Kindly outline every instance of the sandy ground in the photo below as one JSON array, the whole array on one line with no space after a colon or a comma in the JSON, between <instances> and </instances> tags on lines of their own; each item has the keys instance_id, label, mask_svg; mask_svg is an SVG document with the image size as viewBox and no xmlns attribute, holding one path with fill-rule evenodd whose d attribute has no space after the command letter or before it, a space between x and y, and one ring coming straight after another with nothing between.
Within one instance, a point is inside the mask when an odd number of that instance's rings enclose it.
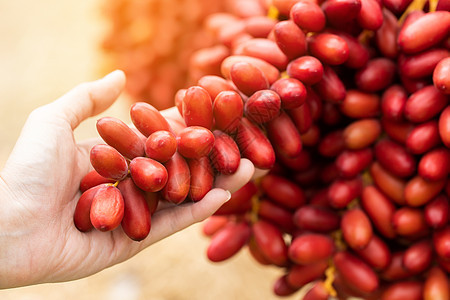
<instances>
[{"instance_id":1,"label":"sandy ground","mask_svg":"<svg viewBox=\"0 0 450 300\"><path fill-rule=\"evenodd\" d=\"M32 1L28 0L0 0L0 166L3 166L28 115L33 109L56 98L80 82L95 79L105 74L98 45L105 27L99 11L99 1L51 0ZM252 260L247 251L242 252L231 260L218 264L209 263L204 254L209 241L201 235L199 224L154 245L128 261L87 278L67 283L41 285L0 291L0 300L94 299L98 300L173 299L225 300L230 299L279 299L272 294L273 281L281 274L279 269L259 266ZM129 103L124 95L104 115L115 116L127 121ZM75 132L77 138L82 139L96 135L95 124L96 117L85 122ZM286 299L300 299L299 294Z\"/></svg>"}]
</instances>

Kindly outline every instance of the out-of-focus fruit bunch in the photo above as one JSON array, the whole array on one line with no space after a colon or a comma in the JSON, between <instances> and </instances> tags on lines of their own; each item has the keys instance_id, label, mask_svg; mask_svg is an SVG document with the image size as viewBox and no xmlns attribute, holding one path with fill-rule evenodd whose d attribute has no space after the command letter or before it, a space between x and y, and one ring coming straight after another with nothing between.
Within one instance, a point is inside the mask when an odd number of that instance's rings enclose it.
<instances>
[{"instance_id":1,"label":"out-of-focus fruit bunch","mask_svg":"<svg viewBox=\"0 0 450 300\"><path fill-rule=\"evenodd\" d=\"M173 105L173 96L178 89L191 85L198 77L198 69L195 73L189 72L189 61L196 50L212 46L215 42L211 33L203 25L204 20L212 13L223 12L228 12L236 16L246 17L256 13L252 1L244 0L117 0L104 2L103 13L109 26L102 46L107 58L107 63L125 71L127 78L126 90L134 101L145 101L160 109L164 109ZM230 54L220 47L214 51L222 54L223 58ZM203 54L201 57L193 58L198 67L205 58Z\"/></svg>"},{"instance_id":2,"label":"out-of-focus fruit bunch","mask_svg":"<svg viewBox=\"0 0 450 300\"><path fill-rule=\"evenodd\" d=\"M88 229L111 230L120 225L131 238L140 240L149 234L149 226L134 225L130 220L141 214L150 215L157 198L177 204L188 200L198 201L210 189L217 174L232 174L238 167L240 157L249 158L257 168L270 170L269 174L244 186L205 223L204 233L212 238L206 254L214 262L227 260L246 246L258 263L279 266L284 272L274 285L275 294L281 296L292 294L309 283L313 283L304 300L354 297L369 299L449 299L450 247L450 105L450 16L448 0L433 1L363 0L276 0L268 1L234 1L236 13L212 14L205 19L204 26L211 35L213 46L197 50L189 61L189 74L195 85L175 93L175 104L184 121L175 128L170 126L154 107L145 103L133 104L130 114L137 131L115 119L100 119L97 128L107 145L96 145L91 152L91 162L95 170L83 180L82 187L89 188L80 199L74 222L80 230ZM145 227L145 235L127 233Z\"/></svg>"}]
</instances>

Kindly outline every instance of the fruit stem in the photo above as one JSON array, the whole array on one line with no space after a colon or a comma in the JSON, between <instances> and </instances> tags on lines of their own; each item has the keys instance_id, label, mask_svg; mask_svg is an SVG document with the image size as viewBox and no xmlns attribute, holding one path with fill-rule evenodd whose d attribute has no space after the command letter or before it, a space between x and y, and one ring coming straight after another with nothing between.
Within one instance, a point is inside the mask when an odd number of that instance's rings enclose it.
<instances>
[{"instance_id":1,"label":"fruit stem","mask_svg":"<svg viewBox=\"0 0 450 300\"><path fill-rule=\"evenodd\" d=\"M270 5L268 9L267 16L269 18L273 20L278 21L279 14L279 10L273 5Z\"/></svg>"},{"instance_id":2,"label":"fruit stem","mask_svg":"<svg viewBox=\"0 0 450 300\"><path fill-rule=\"evenodd\" d=\"M337 296L337 293L334 287L333 286L335 270L335 267L332 261L330 259L329 266L325 271L325 275L326 277L324 281L324 286L330 296L335 297Z\"/></svg>"},{"instance_id":3,"label":"fruit stem","mask_svg":"<svg viewBox=\"0 0 450 300\"><path fill-rule=\"evenodd\" d=\"M424 7L428 0L413 0L409 6L407 8L399 19L398 21L400 25L401 24L402 24L409 13L416 10L423 10ZM430 12L435 11L437 4L438 0L430 0Z\"/></svg>"},{"instance_id":4,"label":"fruit stem","mask_svg":"<svg viewBox=\"0 0 450 300\"><path fill-rule=\"evenodd\" d=\"M337 230L331 233L331 237L332 237L335 243L337 249L340 250L345 250L347 247L346 243L343 241L342 232L341 230Z\"/></svg>"}]
</instances>

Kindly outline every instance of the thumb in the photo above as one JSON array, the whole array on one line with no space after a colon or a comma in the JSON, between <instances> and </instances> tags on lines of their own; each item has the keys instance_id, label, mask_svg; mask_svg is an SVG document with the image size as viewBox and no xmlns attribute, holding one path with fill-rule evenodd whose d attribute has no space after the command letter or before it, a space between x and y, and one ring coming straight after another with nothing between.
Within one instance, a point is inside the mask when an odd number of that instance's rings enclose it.
<instances>
[{"instance_id":1,"label":"thumb","mask_svg":"<svg viewBox=\"0 0 450 300\"><path fill-rule=\"evenodd\" d=\"M60 115L69 123L72 129L76 128L83 120L100 113L107 109L118 97L122 91L125 85L125 73L119 69L110 73L104 77L95 81L83 83L77 86L61 97L49 105L51 107L55 114Z\"/></svg>"}]
</instances>

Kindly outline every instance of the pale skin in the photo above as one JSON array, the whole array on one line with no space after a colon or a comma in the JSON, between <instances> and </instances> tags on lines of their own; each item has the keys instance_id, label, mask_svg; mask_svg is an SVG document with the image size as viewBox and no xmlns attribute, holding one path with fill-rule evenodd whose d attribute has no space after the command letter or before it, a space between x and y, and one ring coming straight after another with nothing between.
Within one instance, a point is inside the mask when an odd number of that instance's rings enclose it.
<instances>
[{"instance_id":1,"label":"pale skin","mask_svg":"<svg viewBox=\"0 0 450 300\"><path fill-rule=\"evenodd\" d=\"M74 138L73 131L83 120L96 115L105 110L115 101L122 91L125 84L125 77L122 71L116 71L99 80L81 84L55 101L34 110L28 118L13 150L0 174L0 273L0 288L9 288L43 283L68 281L86 277L130 258L152 244L208 217L230 198L230 194L238 189L255 175L254 165L248 159L242 159L238 172L229 176L219 176L215 182L215 187L201 201L174 206L161 206L153 216L151 233L144 241L136 242L128 238L120 227L111 232L101 232L94 230L87 233L79 232L73 224L73 213L79 196L79 181L91 168L89 160L89 150L99 140L94 140L77 143ZM175 109L170 109L162 113L171 121L179 118Z\"/></svg>"}]
</instances>

